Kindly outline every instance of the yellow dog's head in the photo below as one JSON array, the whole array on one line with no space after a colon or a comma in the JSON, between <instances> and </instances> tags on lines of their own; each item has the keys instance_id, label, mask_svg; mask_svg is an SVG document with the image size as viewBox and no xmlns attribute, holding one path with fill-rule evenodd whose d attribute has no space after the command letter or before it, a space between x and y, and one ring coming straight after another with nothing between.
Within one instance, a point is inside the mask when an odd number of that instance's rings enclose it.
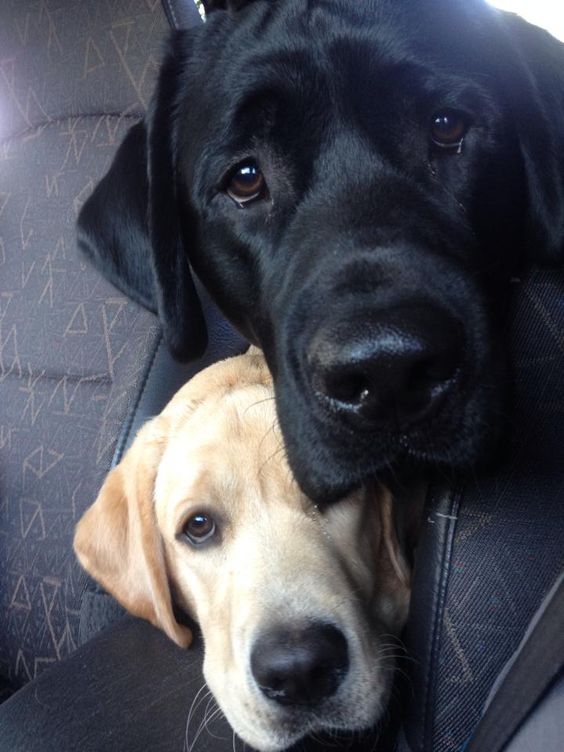
<instances>
[{"instance_id":1,"label":"yellow dog's head","mask_svg":"<svg viewBox=\"0 0 564 752\"><path fill-rule=\"evenodd\" d=\"M203 371L180 390L160 415L143 427L122 462L109 475L95 503L78 522L74 547L83 566L132 613L153 622L180 646L188 646L192 635L174 616L173 602L199 622L205 642L205 679L233 728L247 743L260 750L282 750L309 732L331 729L362 729L375 723L386 704L393 668L383 649L387 639L398 632L405 620L409 595L409 574L395 534L390 494L383 488L364 488L321 510L301 493L289 470L275 414L272 383L260 352L255 351L217 364Z\"/></svg>"}]
</instances>

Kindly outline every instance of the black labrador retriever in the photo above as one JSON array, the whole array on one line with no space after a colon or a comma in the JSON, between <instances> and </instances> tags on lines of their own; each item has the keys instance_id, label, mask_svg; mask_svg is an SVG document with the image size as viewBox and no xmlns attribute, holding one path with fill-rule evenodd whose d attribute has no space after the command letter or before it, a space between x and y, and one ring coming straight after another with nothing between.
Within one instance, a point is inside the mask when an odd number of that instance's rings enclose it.
<instances>
[{"instance_id":1,"label":"black labrador retriever","mask_svg":"<svg viewBox=\"0 0 564 752\"><path fill-rule=\"evenodd\" d=\"M366 477L406 463L416 467L468 468L485 458L499 441L507 383L504 323L511 278L528 262L560 262L564 257L564 46L547 33L478 0L208 0L205 26L172 34L150 113L129 132L110 170L81 211L79 245L115 284L142 304L158 312L169 347L181 360L196 356L206 345L205 327L191 272L192 267L226 316L253 342L262 346L275 381L279 417L291 466L305 492L316 499L337 497Z\"/></svg>"}]
</instances>

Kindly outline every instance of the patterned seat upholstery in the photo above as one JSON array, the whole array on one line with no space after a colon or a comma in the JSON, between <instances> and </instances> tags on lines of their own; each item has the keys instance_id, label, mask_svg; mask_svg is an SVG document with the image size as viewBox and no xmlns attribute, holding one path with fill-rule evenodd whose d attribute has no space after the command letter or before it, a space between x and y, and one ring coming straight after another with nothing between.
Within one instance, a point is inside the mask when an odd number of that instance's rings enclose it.
<instances>
[{"instance_id":1,"label":"patterned seat upholstery","mask_svg":"<svg viewBox=\"0 0 564 752\"><path fill-rule=\"evenodd\" d=\"M507 457L494 472L457 484L435 489L428 500L423 538L418 552L411 611L406 640L412 658L410 684L404 710L403 736L396 752L461 752L476 726L494 682L521 641L536 610L564 568L564 420L564 274L562 270L533 269L516 288L514 306L508 331L515 379L511 386L514 399Z\"/></svg>"},{"instance_id":2,"label":"patterned seat upholstery","mask_svg":"<svg viewBox=\"0 0 564 752\"><path fill-rule=\"evenodd\" d=\"M168 22L158 0L114 0L110 2L6 0L0 4L0 677L14 689L38 675L44 668L72 652L77 644L81 593L84 583L71 549L73 527L84 509L91 503L109 467L121 427L145 377L149 361L159 342L159 329L153 316L127 300L76 254L75 221L81 205L110 162L122 135L147 106Z\"/></svg>"}]
</instances>

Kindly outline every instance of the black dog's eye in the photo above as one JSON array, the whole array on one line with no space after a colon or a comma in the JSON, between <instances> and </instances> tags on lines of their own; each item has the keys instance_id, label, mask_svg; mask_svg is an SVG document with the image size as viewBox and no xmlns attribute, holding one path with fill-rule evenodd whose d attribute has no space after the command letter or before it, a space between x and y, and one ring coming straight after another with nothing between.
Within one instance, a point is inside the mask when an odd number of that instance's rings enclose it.
<instances>
[{"instance_id":1,"label":"black dog's eye","mask_svg":"<svg viewBox=\"0 0 564 752\"><path fill-rule=\"evenodd\" d=\"M210 539L215 535L217 528L215 521L208 513L198 512L190 517L186 522L183 528L183 533L190 542L194 545L199 545Z\"/></svg>"},{"instance_id":2,"label":"black dog's eye","mask_svg":"<svg viewBox=\"0 0 564 752\"><path fill-rule=\"evenodd\" d=\"M226 185L226 192L239 206L243 207L252 202L263 197L265 193L266 185L264 177L258 165L253 161L249 161L242 164L231 174Z\"/></svg>"},{"instance_id":3,"label":"black dog's eye","mask_svg":"<svg viewBox=\"0 0 564 752\"><path fill-rule=\"evenodd\" d=\"M459 150L468 129L468 121L464 114L456 111L447 109L439 112L433 116L431 126L431 137L433 144L440 148L447 149Z\"/></svg>"}]
</instances>

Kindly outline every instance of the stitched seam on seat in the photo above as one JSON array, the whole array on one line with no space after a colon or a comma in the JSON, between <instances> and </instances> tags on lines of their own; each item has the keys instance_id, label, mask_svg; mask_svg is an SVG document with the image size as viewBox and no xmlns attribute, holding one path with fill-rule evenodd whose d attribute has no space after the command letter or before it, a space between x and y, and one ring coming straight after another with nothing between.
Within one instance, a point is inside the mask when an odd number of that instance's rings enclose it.
<instances>
[{"instance_id":1,"label":"stitched seam on seat","mask_svg":"<svg viewBox=\"0 0 564 752\"><path fill-rule=\"evenodd\" d=\"M133 406L125 420L122 430L118 438L110 467L114 467L121 461L124 449L127 443L128 437L148 382L151 373L155 364L157 354L164 342L162 333L157 338L155 347L150 359L138 391L137 397Z\"/></svg>"},{"instance_id":2,"label":"stitched seam on seat","mask_svg":"<svg viewBox=\"0 0 564 752\"><path fill-rule=\"evenodd\" d=\"M59 382L64 379L71 383L76 385L89 384L112 386L114 382L109 373L90 373L80 374L66 373L62 371L57 372L52 370L31 368L30 369L16 373L11 370L4 373L0 372L0 383L9 380L29 381L30 379L42 381L51 382Z\"/></svg>"},{"instance_id":3,"label":"stitched seam on seat","mask_svg":"<svg viewBox=\"0 0 564 752\"><path fill-rule=\"evenodd\" d=\"M149 377L154 365L158 351L163 342L162 333L157 338L155 347L146 369L134 404L124 421L122 429L117 438L115 450L108 471L115 467L122 458L123 450L127 442L127 439L143 394L145 390ZM92 589L88 586L92 582L96 582L85 570L81 568L81 577L77 580L80 587L80 596L79 601L81 604L86 593L90 593Z\"/></svg>"},{"instance_id":4,"label":"stitched seam on seat","mask_svg":"<svg viewBox=\"0 0 564 752\"><path fill-rule=\"evenodd\" d=\"M423 749L429 752L433 752L434 714L436 679L436 673L434 669L440 653L444 609L450 574L450 563L452 555L454 538L462 494L462 488L454 488L450 495L450 503L448 509L449 517L455 519L449 519L447 529L445 534L446 540L443 550L440 565L441 576L438 591L434 623L431 636L428 662L429 670L425 679L425 712L423 732Z\"/></svg>"},{"instance_id":5,"label":"stitched seam on seat","mask_svg":"<svg viewBox=\"0 0 564 752\"><path fill-rule=\"evenodd\" d=\"M175 11L172 4L171 0L166 0L166 4L170 10L170 14L171 14L174 27L178 29L180 27L179 26Z\"/></svg>"},{"instance_id":6,"label":"stitched seam on seat","mask_svg":"<svg viewBox=\"0 0 564 752\"><path fill-rule=\"evenodd\" d=\"M139 120L143 118L143 113L134 114L122 113L90 113L86 114L71 114L58 116L37 125L31 126L13 134L0 141L1 146L9 145L11 142L25 138L53 126L57 126L67 120L92 119L99 119L103 117L128 120L132 119Z\"/></svg>"}]
</instances>

